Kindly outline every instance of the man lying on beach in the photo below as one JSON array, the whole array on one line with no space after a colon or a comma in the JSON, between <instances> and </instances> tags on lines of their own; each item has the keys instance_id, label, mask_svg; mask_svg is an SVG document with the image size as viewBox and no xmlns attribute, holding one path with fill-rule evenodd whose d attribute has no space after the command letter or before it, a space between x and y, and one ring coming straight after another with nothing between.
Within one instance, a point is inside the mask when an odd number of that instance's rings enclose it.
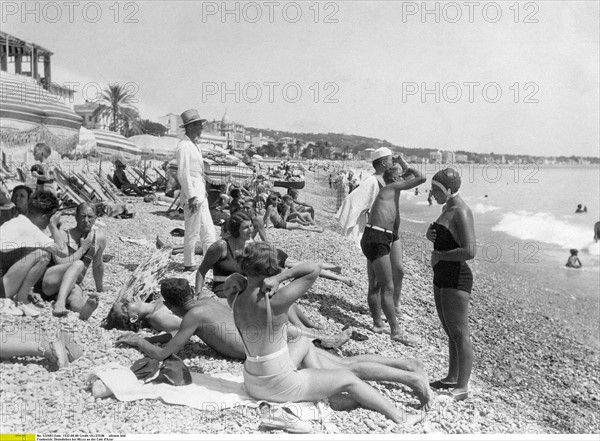
<instances>
[{"instance_id":1,"label":"man lying on beach","mask_svg":"<svg viewBox=\"0 0 600 441\"><path fill-rule=\"evenodd\" d=\"M93 229L97 216L95 205L88 203L82 203L76 209L75 217L77 226L66 231L61 231L62 241L68 246L69 256L62 258L54 258L37 285L36 290L41 295L41 299L48 301L55 300L53 308L53 316L62 317L67 315L69 310L79 313L79 318L86 321L98 306L98 295L84 295L81 285L91 263L97 293L104 291L103 284L104 266L102 258L106 244L106 238L103 232Z\"/></svg>"},{"instance_id":2,"label":"man lying on beach","mask_svg":"<svg viewBox=\"0 0 600 441\"><path fill-rule=\"evenodd\" d=\"M164 334L147 340L133 333L127 333L117 339L116 345L127 345L137 348L150 358L161 360L180 351L193 335L197 335L209 346L223 356L240 360L244 360L246 356L242 340L235 325L232 312L225 299L217 299L213 297L206 297L196 300L186 279L165 279L161 285L161 291L164 301L164 305L176 315L182 318L179 330L172 339L170 334ZM361 355L343 358L318 348L314 348L324 368L333 369L345 368L350 370L363 380L372 381L389 381L401 383L409 387L414 391L425 411L432 405L433 397L422 362L417 359L400 359L384 357L376 355ZM226 291L236 292L244 289L247 280L236 273L226 281ZM306 338L298 334L290 333L288 325L288 339ZM167 343L163 348L153 345L153 342Z\"/></svg>"},{"instance_id":3,"label":"man lying on beach","mask_svg":"<svg viewBox=\"0 0 600 441\"><path fill-rule=\"evenodd\" d=\"M170 333L181 330L183 316L175 315L165 304L166 299L160 298L150 302L144 302L137 295L130 299L115 303L104 325L108 329L132 329L136 331L142 326L150 327L155 330ZM227 341L227 329L220 335L215 335L218 323L231 312L226 300L217 298L209 291L204 291L200 297L195 296L194 307L202 307L202 315L196 315L197 323L195 334L209 346L223 355L238 358L229 352L225 353L219 349L230 344ZM337 349L349 340L353 333L353 329L346 329L335 335L325 335L321 332L310 329L306 330L290 323L288 333L290 340L304 336L313 339L318 339L323 347ZM171 339L170 335L163 335L149 339L154 342L162 342ZM191 289L188 282L183 279L171 279L177 280L176 284ZM243 283L244 278L240 275L240 284Z\"/></svg>"},{"instance_id":4,"label":"man lying on beach","mask_svg":"<svg viewBox=\"0 0 600 441\"><path fill-rule=\"evenodd\" d=\"M381 316L382 308L390 326L391 339L413 347L415 342L401 335L400 327L396 315L396 310L399 303L402 285L402 278L403 272L400 268L402 264L402 247L392 248L393 243L400 240L399 233L400 219L399 200L401 191L410 189L422 184L426 180L416 169L412 168L400 157L399 159L401 167L393 166L387 169L383 175L386 186L380 190L371 208L369 216L361 242L361 248L367 259L368 273L374 274L380 292L369 292L368 303L374 323L373 332L386 332ZM405 180L410 174L414 177Z\"/></svg>"}]
</instances>

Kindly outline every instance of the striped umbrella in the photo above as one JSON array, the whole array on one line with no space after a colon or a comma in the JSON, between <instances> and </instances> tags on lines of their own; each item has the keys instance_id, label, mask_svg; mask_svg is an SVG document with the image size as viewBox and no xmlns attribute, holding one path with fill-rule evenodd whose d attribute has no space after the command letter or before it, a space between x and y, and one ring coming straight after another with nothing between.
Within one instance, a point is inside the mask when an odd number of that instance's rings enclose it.
<instances>
[{"instance_id":1,"label":"striped umbrella","mask_svg":"<svg viewBox=\"0 0 600 441\"><path fill-rule=\"evenodd\" d=\"M97 130L92 130L96 139L96 146L95 150L105 156L113 158L121 158L127 160L139 160L141 157L142 151L120 134L110 131L95 129Z\"/></svg>"},{"instance_id":2,"label":"striped umbrella","mask_svg":"<svg viewBox=\"0 0 600 441\"><path fill-rule=\"evenodd\" d=\"M34 80L20 79L13 75L7 74L0 78L0 136L3 147L10 149L28 148L38 142L47 142L53 149L63 153L71 150L76 146L83 119L62 102L61 98L45 90Z\"/></svg>"},{"instance_id":3,"label":"striped umbrella","mask_svg":"<svg viewBox=\"0 0 600 441\"><path fill-rule=\"evenodd\" d=\"M78 131L82 124L82 118L62 102L60 98L44 89L35 82L20 81L2 78L0 82L0 117L4 122L13 121L29 123L33 125L44 124L47 128L63 130L68 129L74 132Z\"/></svg>"}]
</instances>

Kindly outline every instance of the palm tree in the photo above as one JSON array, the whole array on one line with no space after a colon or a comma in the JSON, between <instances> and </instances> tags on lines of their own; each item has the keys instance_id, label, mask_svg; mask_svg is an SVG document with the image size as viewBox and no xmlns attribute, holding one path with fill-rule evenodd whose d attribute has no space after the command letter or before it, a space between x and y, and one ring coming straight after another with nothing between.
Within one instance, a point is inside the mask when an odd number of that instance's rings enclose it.
<instances>
[{"instance_id":1,"label":"palm tree","mask_svg":"<svg viewBox=\"0 0 600 441\"><path fill-rule=\"evenodd\" d=\"M106 87L103 91L102 96L98 107L93 114L93 118L99 117L108 119L110 121L109 130L114 132L118 132L124 135L130 134L138 131L137 125L138 125L139 114L137 109L133 104L136 100L134 94L125 87L115 83Z\"/></svg>"}]
</instances>

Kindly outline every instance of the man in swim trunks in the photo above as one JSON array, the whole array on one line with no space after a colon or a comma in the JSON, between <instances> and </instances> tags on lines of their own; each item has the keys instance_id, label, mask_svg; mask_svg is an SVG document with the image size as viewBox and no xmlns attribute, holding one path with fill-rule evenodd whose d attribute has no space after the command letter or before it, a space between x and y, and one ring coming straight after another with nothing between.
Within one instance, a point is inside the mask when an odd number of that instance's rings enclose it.
<instances>
[{"instance_id":1,"label":"man in swim trunks","mask_svg":"<svg viewBox=\"0 0 600 441\"><path fill-rule=\"evenodd\" d=\"M384 172L383 177L386 184L379 192L372 206L361 242L361 249L367 258L368 272L373 273L381 291L369 291L370 296L380 295L378 298L369 298L369 305L374 322L373 332L385 332L381 314L382 309L390 325L391 339L413 347L417 343L402 335L396 314L396 296L399 302L401 286L401 278L398 285L394 279L394 273L400 272L395 268L402 262L402 253L392 253L392 246L399 238L399 228L400 222L399 201L400 191L410 189L422 184L426 180L416 169L412 168L400 157L400 167L392 166ZM404 180L410 176L412 174L412 178Z\"/></svg>"},{"instance_id":2,"label":"man in swim trunks","mask_svg":"<svg viewBox=\"0 0 600 441\"><path fill-rule=\"evenodd\" d=\"M61 231L62 239L68 248L69 256L64 258L54 258L54 264L49 266L37 287L44 300L56 300L53 309L53 315L60 317L68 314L67 308L80 314L79 318L86 321L98 306L98 295L85 295L80 285L83 281L90 265L91 265L97 293L104 291L103 284L104 266L102 258L106 243L105 235L101 231L92 229L97 217L95 205L88 203L82 203L77 207L75 215L76 226L66 231Z\"/></svg>"}]
</instances>

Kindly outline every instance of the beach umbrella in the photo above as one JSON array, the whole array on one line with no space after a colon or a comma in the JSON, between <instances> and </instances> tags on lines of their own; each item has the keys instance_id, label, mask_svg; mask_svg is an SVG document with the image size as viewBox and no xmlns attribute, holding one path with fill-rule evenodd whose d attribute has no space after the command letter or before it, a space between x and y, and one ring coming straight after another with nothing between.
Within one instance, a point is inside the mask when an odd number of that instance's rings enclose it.
<instances>
[{"instance_id":1,"label":"beach umbrella","mask_svg":"<svg viewBox=\"0 0 600 441\"><path fill-rule=\"evenodd\" d=\"M142 154L141 150L123 136L117 133L104 130L97 129L91 131L94 133L96 140L96 146L94 150L104 157L111 159L119 159L128 161L139 160Z\"/></svg>"},{"instance_id":2,"label":"beach umbrella","mask_svg":"<svg viewBox=\"0 0 600 441\"><path fill-rule=\"evenodd\" d=\"M159 137L146 134L131 136L128 140L141 150L143 157L158 157L166 159L169 159L174 157L177 146L179 142L179 138L169 136Z\"/></svg>"}]
</instances>

